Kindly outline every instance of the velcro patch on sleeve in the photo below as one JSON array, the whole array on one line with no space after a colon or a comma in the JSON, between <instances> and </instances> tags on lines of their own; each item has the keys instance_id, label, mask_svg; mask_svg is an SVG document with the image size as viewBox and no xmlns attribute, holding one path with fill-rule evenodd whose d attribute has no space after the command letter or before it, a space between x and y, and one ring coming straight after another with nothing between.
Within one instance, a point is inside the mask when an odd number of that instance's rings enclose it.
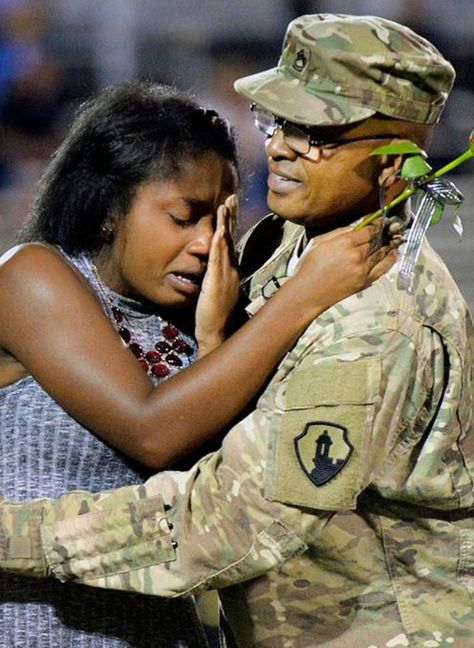
<instances>
[{"instance_id":1,"label":"velcro patch on sleeve","mask_svg":"<svg viewBox=\"0 0 474 648\"><path fill-rule=\"evenodd\" d=\"M33 552L30 538L22 537L12 537L10 541L8 554L9 558L13 559L24 558L33 558Z\"/></svg>"},{"instance_id":2,"label":"velcro patch on sleeve","mask_svg":"<svg viewBox=\"0 0 474 648\"><path fill-rule=\"evenodd\" d=\"M43 525L41 529L42 541L47 562L52 573L60 580L87 580L129 572L152 565L176 560L176 552L161 496L157 495L142 499L130 499L129 504L111 507L105 498L102 502L102 509ZM109 499L113 502L115 497L112 493ZM126 578L122 589L127 589Z\"/></svg>"},{"instance_id":3,"label":"velcro patch on sleeve","mask_svg":"<svg viewBox=\"0 0 474 648\"><path fill-rule=\"evenodd\" d=\"M283 413L274 417L265 493L267 498L289 504L331 511L355 509L357 497L364 486L364 472L367 449L372 440L372 423L380 382L380 360L377 356L350 361L342 361L328 358L295 370L288 383L284 400Z\"/></svg>"}]
</instances>

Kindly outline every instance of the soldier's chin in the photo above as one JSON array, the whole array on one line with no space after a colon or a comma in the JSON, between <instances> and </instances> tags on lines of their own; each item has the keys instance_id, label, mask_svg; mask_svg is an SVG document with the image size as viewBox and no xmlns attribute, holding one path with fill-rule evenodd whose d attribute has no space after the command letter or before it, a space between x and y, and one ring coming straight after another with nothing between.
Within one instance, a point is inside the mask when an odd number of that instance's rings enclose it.
<instances>
[{"instance_id":1,"label":"soldier's chin","mask_svg":"<svg viewBox=\"0 0 474 648\"><path fill-rule=\"evenodd\" d=\"M285 219L302 224L301 214L303 210L298 205L298 201L291 197L291 195L278 193L271 190L269 190L267 194L267 201L270 211Z\"/></svg>"},{"instance_id":2,"label":"soldier's chin","mask_svg":"<svg viewBox=\"0 0 474 648\"><path fill-rule=\"evenodd\" d=\"M269 191L267 197L267 201L270 211L284 219L299 225L308 226L313 226L313 220L318 218L306 213L305 207L297 200L289 196L275 193L276 192Z\"/></svg>"}]
</instances>

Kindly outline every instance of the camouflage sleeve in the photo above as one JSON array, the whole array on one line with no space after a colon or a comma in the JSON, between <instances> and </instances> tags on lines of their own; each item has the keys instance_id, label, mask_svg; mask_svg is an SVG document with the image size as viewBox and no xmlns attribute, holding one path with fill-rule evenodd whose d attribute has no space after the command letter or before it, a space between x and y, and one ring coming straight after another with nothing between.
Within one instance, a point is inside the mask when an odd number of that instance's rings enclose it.
<instances>
[{"instance_id":1,"label":"camouflage sleeve","mask_svg":"<svg viewBox=\"0 0 474 648\"><path fill-rule=\"evenodd\" d=\"M187 472L164 472L153 477L141 486L131 486L96 495L71 492L56 502L48 501L4 506L0 567L44 575L48 572L61 580L75 579L93 586L131 590L164 596L176 596L209 588L219 588L250 579L275 568L313 543L335 511L354 508L361 491L382 475L405 427L411 434L430 385L426 369L432 349L432 336L425 337L422 327L413 325L412 330L384 330L364 336L340 337L325 343L311 326L302 339L299 351L286 358L255 410L229 432L220 451L207 456Z\"/></svg>"},{"instance_id":2,"label":"camouflage sleeve","mask_svg":"<svg viewBox=\"0 0 474 648\"><path fill-rule=\"evenodd\" d=\"M154 552L165 559L173 552L169 540L169 530L165 521L164 506L161 497L147 498L142 486L124 488L97 494L82 492L71 492L59 500L41 499L26 503L1 503L0 508L0 566L2 570L21 573L25 575L44 577L52 573L46 554L48 529L60 521L66 528L69 519L72 525L77 516L81 525L87 525L89 538L94 537L94 545L104 564L114 556L113 551L120 546L118 542L129 543L127 533L131 531L136 538L136 542L143 545L136 553L142 553L148 542L152 541ZM71 570L67 575L60 576L61 580L75 577ZM115 536L120 527L120 538ZM98 525L102 519L102 526Z\"/></svg>"},{"instance_id":3,"label":"camouflage sleeve","mask_svg":"<svg viewBox=\"0 0 474 648\"><path fill-rule=\"evenodd\" d=\"M217 588L254 577L276 567L292 556L305 550L306 527L323 527L328 517L325 513L319 518L265 498L263 493L269 432L273 413L257 408L251 415L234 427L225 440L221 451L207 456L187 472L164 472L153 477L141 486L121 488L94 496L86 493L69 493L56 502L45 500L29 505L4 505L3 510L4 539L16 533L18 545L22 538L35 537L29 552L25 551L19 563L7 542L0 560L0 568L44 576L50 574L61 580L75 579L94 586L138 591L165 596L175 596L212 587ZM38 536L39 518L32 515L42 507L42 520ZM41 541L42 552L37 551Z\"/></svg>"},{"instance_id":4,"label":"camouflage sleeve","mask_svg":"<svg viewBox=\"0 0 474 648\"><path fill-rule=\"evenodd\" d=\"M405 499L407 483L415 484L410 458L439 405L444 387L444 353L442 341L437 332L407 317L402 321L397 315L392 322L389 318L383 319L380 327L339 337L331 332L309 330L305 335L314 335L315 341L306 345L310 352L303 356L297 370L292 372L287 382L278 427L274 426L271 439L272 457L268 464L265 494L269 498L289 505L315 508L320 516L322 511L339 511L356 509L359 495L367 488L377 489L386 496ZM329 340L327 344L320 343L325 334Z\"/></svg>"},{"instance_id":5,"label":"camouflage sleeve","mask_svg":"<svg viewBox=\"0 0 474 648\"><path fill-rule=\"evenodd\" d=\"M43 518L45 502L40 499L25 506L21 504L6 504L2 502L0 506L0 568L36 576L46 576L48 571L41 543L40 528Z\"/></svg>"}]
</instances>

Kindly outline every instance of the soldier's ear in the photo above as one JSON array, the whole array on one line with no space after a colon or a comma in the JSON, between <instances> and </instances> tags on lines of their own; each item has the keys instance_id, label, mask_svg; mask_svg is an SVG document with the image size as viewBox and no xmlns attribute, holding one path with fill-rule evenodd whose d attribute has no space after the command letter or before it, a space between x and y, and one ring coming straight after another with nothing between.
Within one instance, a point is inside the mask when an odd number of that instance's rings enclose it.
<instances>
[{"instance_id":1,"label":"soldier's ear","mask_svg":"<svg viewBox=\"0 0 474 648\"><path fill-rule=\"evenodd\" d=\"M396 155L385 155L381 157L381 163L382 169L378 177L378 184L382 187L388 188L394 184L399 178L398 173L401 167L403 161L403 157L400 153Z\"/></svg>"}]
</instances>

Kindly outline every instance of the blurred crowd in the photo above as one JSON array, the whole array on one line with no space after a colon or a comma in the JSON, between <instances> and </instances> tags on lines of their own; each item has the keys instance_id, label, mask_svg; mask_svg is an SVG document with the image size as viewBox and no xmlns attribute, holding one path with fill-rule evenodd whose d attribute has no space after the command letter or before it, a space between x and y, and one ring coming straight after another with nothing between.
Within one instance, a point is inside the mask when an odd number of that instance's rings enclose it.
<instances>
[{"instance_id":1,"label":"blurred crowd","mask_svg":"<svg viewBox=\"0 0 474 648\"><path fill-rule=\"evenodd\" d=\"M38 177L61 137L75 107L83 99L104 85L129 78L150 78L192 90L204 103L217 107L236 126L243 163L241 232L265 212L265 165L261 136L254 130L247 104L232 89L233 79L275 65L286 25L294 17L305 13L326 12L380 15L407 24L433 41L453 63L458 73L456 86L434 143L434 155L438 163L462 151L474 122L474 51L471 45L474 16L474 0L390 0L284 0L78 0L0 0L0 252L12 242L14 232L26 215Z\"/></svg>"}]
</instances>

